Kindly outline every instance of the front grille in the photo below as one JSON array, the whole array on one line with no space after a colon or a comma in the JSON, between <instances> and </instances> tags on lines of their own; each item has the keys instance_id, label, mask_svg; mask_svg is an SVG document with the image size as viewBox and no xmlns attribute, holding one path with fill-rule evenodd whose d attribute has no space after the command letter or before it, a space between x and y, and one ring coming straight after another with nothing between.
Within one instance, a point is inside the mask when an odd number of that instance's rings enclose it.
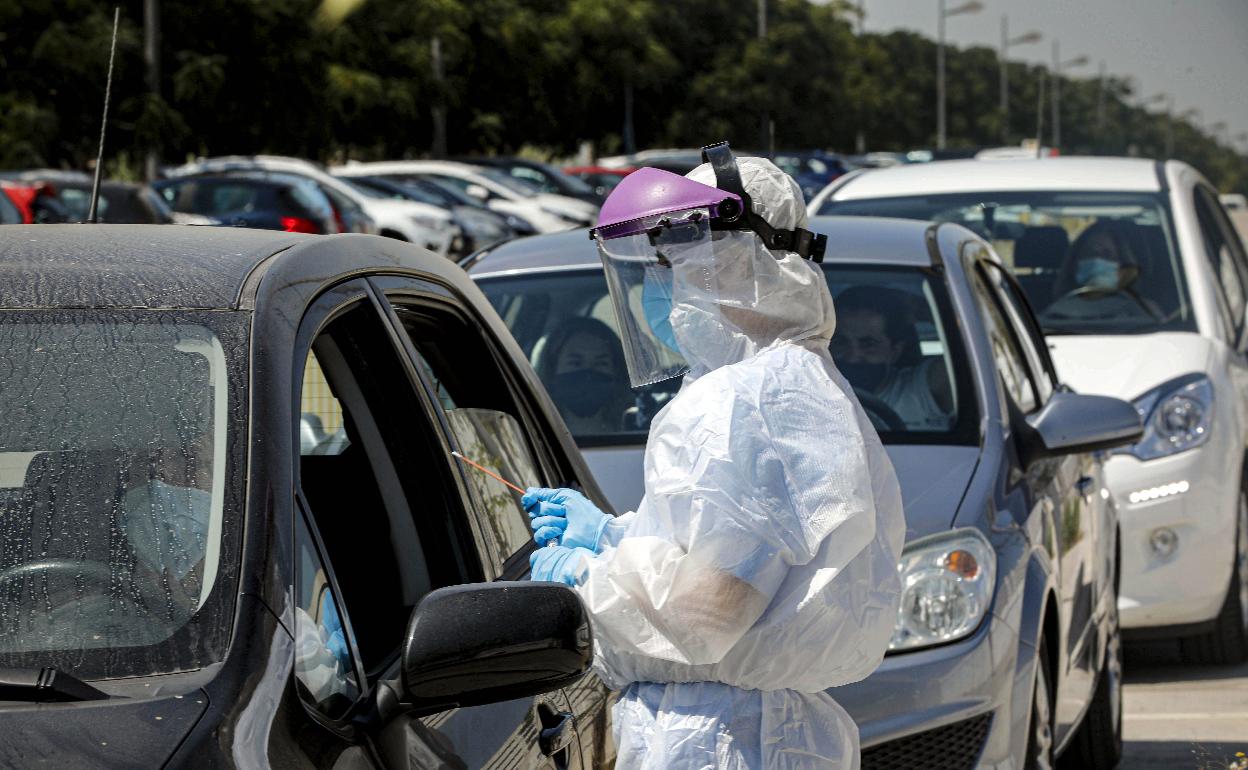
<instances>
[{"instance_id":1,"label":"front grille","mask_svg":"<svg viewBox=\"0 0 1248 770\"><path fill-rule=\"evenodd\" d=\"M914 768L929 770L973 770L981 753L991 722L991 713L979 716L877 745L863 751L861 757L861 770L908 770Z\"/></svg>"}]
</instances>

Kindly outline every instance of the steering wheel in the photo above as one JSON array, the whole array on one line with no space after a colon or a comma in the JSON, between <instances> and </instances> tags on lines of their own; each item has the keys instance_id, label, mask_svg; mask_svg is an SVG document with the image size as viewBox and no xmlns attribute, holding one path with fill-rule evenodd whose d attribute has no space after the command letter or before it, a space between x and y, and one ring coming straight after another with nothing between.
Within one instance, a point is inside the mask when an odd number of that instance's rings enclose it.
<instances>
[{"instance_id":1,"label":"steering wheel","mask_svg":"<svg viewBox=\"0 0 1248 770\"><path fill-rule=\"evenodd\" d=\"M854 387L854 392L862 406L878 429L877 419L887 430L895 432L903 432L907 430L906 422L882 399L875 395Z\"/></svg>"},{"instance_id":2,"label":"steering wheel","mask_svg":"<svg viewBox=\"0 0 1248 770\"><path fill-rule=\"evenodd\" d=\"M1156 321L1166 321L1163 314L1149 304L1135 292L1125 287L1108 288L1093 286L1082 286L1069 291L1062 299L1073 298L1091 299L1116 294L1122 294L1127 296L1131 299L1143 310Z\"/></svg>"}]
</instances>

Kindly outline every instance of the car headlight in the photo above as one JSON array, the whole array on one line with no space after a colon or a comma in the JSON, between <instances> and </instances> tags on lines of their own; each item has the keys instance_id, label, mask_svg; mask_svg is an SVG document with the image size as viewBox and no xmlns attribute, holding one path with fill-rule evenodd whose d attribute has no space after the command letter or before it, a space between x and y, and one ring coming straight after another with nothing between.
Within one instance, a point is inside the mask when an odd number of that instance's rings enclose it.
<instances>
[{"instance_id":1,"label":"car headlight","mask_svg":"<svg viewBox=\"0 0 1248 770\"><path fill-rule=\"evenodd\" d=\"M1144 424L1144 435L1136 444L1117 450L1117 453L1130 454L1141 460L1150 460L1178 453L1199 446L1208 441L1213 417L1214 397L1212 382L1204 374L1194 373L1164 383L1135 399L1133 403Z\"/></svg>"},{"instance_id":2,"label":"car headlight","mask_svg":"<svg viewBox=\"0 0 1248 770\"><path fill-rule=\"evenodd\" d=\"M954 641L973 633L989 611L995 586L996 554L989 542L977 529L960 529L913 542L904 549L898 568L902 594L895 630L889 645L889 652L908 650Z\"/></svg>"}]
</instances>

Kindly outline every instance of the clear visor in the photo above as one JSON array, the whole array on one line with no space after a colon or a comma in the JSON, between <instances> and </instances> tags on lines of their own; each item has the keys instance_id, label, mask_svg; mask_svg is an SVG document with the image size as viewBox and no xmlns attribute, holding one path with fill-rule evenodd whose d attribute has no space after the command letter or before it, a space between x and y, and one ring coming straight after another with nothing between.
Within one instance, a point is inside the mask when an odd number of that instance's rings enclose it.
<instances>
[{"instance_id":1,"label":"clear visor","mask_svg":"<svg viewBox=\"0 0 1248 770\"><path fill-rule=\"evenodd\" d=\"M673 266L679 267L688 262L709 261L713 253L709 209L699 208L648 217L611 228L606 237L599 231L595 235L614 307L621 340L632 386L639 387L683 375L689 367L679 348L670 320L673 303Z\"/></svg>"}]
</instances>

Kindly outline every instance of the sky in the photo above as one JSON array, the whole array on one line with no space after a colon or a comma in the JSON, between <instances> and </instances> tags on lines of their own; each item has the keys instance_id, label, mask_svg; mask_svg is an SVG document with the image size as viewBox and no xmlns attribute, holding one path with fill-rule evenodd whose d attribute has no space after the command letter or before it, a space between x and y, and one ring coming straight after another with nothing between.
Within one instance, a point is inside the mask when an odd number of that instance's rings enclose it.
<instances>
[{"instance_id":1,"label":"sky","mask_svg":"<svg viewBox=\"0 0 1248 770\"><path fill-rule=\"evenodd\" d=\"M1009 48L1009 59L1048 64L1052 61L1052 41L1058 40L1063 61L1087 54L1091 64L1065 73L1095 77L1101 59L1111 75L1135 77L1136 93L1141 99L1163 92L1173 97L1176 114L1195 107L1201 114L1190 119L1205 128L1224 120L1230 137L1248 130L1248 0L980 0L985 8L977 13L951 16L946 21L946 41L959 47L978 45L1000 48L1002 14L1007 15L1011 38L1034 29L1044 34L1044 41ZM881 32L905 28L936 38L938 0L851 0L864 3L866 31ZM947 10L963 4L963 0L946 0Z\"/></svg>"}]
</instances>

